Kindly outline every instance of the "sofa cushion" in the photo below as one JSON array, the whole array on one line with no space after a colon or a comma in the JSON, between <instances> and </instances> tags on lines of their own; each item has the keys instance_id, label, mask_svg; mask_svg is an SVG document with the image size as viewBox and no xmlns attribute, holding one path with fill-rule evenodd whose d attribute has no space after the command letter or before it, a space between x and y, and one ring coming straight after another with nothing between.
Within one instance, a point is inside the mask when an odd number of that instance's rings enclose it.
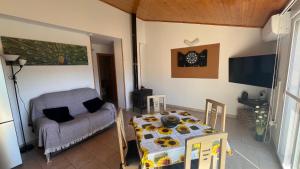
<instances>
[{"instance_id":1,"label":"sofa cushion","mask_svg":"<svg viewBox=\"0 0 300 169\"><path fill-rule=\"evenodd\" d=\"M74 119L70 114L68 107L58 107L54 108L44 109L43 112L44 113L46 117L59 123L66 122Z\"/></svg>"},{"instance_id":2,"label":"sofa cushion","mask_svg":"<svg viewBox=\"0 0 300 169\"><path fill-rule=\"evenodd\" d=\"M102 109L101 107L101 109L97 111L94 113L87 113L86 116L89 119L90 123L90 131L93 132L103 128L103 126L106 126L114 122L115 118L114 117L114 112L107 109Z\"/></svg>"},{"instance_id":3,"label":"sofa cushion","mask_svg":"<svg viewBox=\"0 0 300 169\"><path fill-rule=\"evenodd\" d=\"M86 100L88 101L83 102L83 104L87 109L90 113L93 113L99 110L105 103L104 101L97 97L90 100Z\"/></svg>"},{"instance_id":4,"label":"sofa cushion","mask_svg":"<svg viewBox=\"0 0 300 169\"><path fill-rule=\"evenodd\" d=\"M90 123L88 119L83 116L77 115L74 120L59 124L60 137L61 145L71 143L79 139L80 140L84 139L85 138L89 135L90 131L89 132L90 124Z\"/></svg>"}]
</instances>

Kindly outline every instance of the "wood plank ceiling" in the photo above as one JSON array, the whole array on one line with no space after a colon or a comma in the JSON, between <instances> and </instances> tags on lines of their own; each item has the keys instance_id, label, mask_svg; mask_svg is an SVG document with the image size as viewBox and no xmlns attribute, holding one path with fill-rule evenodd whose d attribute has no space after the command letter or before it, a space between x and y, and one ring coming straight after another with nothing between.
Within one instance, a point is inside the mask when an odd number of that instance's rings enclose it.
<instances>
[{"instance_id":1,"label":"wood plank ceiling","mask_svg":"<svg viewBox=\"0 0 300 169\"><path fill-rule=\"evenodd\" d=\"M251 27L263 27L270 17L271 15L279 13L285 6L288 2L288 0L100 0L104 2L129 13L136 13L137 17L146 21L158 21L173 22L192 23L236 26Z\"/></svg>"}]
</instances>

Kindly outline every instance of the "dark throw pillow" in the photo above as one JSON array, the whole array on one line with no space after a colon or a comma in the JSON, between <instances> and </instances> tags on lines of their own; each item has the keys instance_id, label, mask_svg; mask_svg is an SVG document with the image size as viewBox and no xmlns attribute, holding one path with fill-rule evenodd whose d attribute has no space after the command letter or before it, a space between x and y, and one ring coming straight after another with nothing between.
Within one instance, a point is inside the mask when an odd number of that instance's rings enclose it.
<instances>
[{"instance_id":1,"label":"dark throw pillow","mask_svg":"<svg viewBox=\"0 0 300 169\"><path fill-rule=\"evenodd\" d=\"M68 107L56 107L58 108L54 108L44 109L43 112L46 117L59 123L66 122L74 119L75 118L71 116L69 111Z\"/></svg>"},{"instance_id":2,"label":"dark throw pillow","mask_svg":"<svg viewBox=\"0 0 300 169\"><path fill-rule=\"evenodd\" d=\"M104 101L97 97L96 98L83 102L83 104L87 109L90 113L93 113L100 109L105 103Z\"/></svg>"}]
</instances>

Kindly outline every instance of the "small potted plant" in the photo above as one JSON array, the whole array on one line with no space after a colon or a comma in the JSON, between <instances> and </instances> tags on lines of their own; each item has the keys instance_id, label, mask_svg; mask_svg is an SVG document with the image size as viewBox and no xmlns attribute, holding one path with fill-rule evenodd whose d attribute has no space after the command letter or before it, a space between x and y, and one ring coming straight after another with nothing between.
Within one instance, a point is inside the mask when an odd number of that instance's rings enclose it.
<instances>
[{"instance_id":1,"label":"small potted plant","mask_svg":"<svg viewBox=\"0 0 300 169\"><path fill-rule=\"evenodd\" d=\"M266 132L266 128L268 120L268 116L267 107L265 106L256 106L255 108L256 126L256 134L255 139L258 141L263 141L265 132Z\"/></svg>"}]
</instances>

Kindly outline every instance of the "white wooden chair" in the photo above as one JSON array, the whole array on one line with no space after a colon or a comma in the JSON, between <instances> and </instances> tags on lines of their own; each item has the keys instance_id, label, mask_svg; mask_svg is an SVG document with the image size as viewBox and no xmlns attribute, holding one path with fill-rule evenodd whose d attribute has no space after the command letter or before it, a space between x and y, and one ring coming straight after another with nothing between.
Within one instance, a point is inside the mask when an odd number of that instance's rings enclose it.
<instances>
[{"instance_id":1,"label":"white wooden chair","mask_svg":"<svg viewBox=\"0 0 300 169\"><path fill-rule=\"evenodd\" d=\"M216 169L217 167L220 169L225 169L226 152L227 140L228 134L223 132L219 133L218 133L201 136L195 137L190 138L186 140L185 155L184 169L195 169L193 168L202 169ZM200 146L199 151L200 151L198 163L198 167L196 166L192 166L192 157L191 155L194 143L195 144L200 144ZM217 160L217 157L212 154L213 146L213 142L217 140L220 140L220 145L219 160Z\"/></svg>"},{"instance_id":2,"label":"white wooden chair","mask_svg":"<svg viewBox=\"0 0 300 169\"><path fill-rule=\"evenodd\" d=\"M148 96L147 99L147 112L150 113L151 111L151 109L150 104L152 100L153 102L153 110L154 112L158 112L161 111L161 103L163 106L163 111L167 110L166 109L166 95L155 95L151 96Z\"/></svg>"},{"instance_id":3,"label":"white wooden chair","mask_svg":"<svg viewBox=\"0 0 300 169\"><path fill-rule=\"evenodd\" d=\"M222 115L221 116L221 120L220 130L224 132L225 131L226 115L226 105L222 103L210 99L206 99L205 117L204 123L207 125L211 126L214 129L216 129L216 126L218 118L218 114Z\"/></svg>"},{"instance_id":4,"label":"white wooden chair","mask_svg":"<svg viewBox=\"0 0 300 169\"><path fill-rule=\"evenodd\" d=\"M121 160L120 169L139 169L140 167L140 159L138 150L137 145L135 140L134 140L127 142L126 139L124 123L123 112L121 108L118 112L116 120L118 137L119 143L120 152Z\"/></svg>"}]
</instances>

